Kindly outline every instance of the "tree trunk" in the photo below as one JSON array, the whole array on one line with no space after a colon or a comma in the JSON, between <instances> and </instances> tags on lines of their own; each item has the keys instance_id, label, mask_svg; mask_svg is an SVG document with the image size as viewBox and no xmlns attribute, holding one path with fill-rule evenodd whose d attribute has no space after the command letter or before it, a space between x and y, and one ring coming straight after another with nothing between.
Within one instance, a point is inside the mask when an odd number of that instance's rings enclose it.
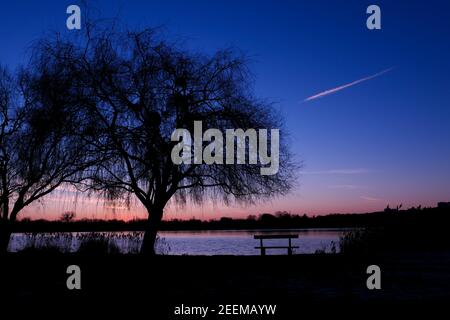
<instances>
[{"instance_id":1,"label":"tree trunk","mask_svg":"<svg viewBox=\"0 0 450 320\"><path fill-rule=\"evenodd\" d=\"M145 228L144 236L141 248L141 255L153 256L156 254L155 249L156 239L159 228L163 214L163 209L158 207L159 208L153 208L149 211L149 215L146 230Z\"/></svg>"},{"instance_id":2,"label":"tree trunk","mask_svg":"<svg viewBox=\"0 0 450 320\"><path fill-rule=\"evenodd\" d=\"M0 221L0 255L5 254L7 251L10 239L10 237L12 233L12 229L10 225L9 221Z\"/></svg>"}]
</instances>

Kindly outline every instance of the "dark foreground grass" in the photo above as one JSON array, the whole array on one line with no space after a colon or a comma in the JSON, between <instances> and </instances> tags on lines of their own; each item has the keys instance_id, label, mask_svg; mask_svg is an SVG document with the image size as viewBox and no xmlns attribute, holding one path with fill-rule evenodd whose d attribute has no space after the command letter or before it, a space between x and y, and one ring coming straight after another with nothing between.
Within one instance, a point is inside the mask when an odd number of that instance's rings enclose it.
<instances>
[{"instance_id":1,"label":"dark foreground grass","mask_svg":"<svg viewBox=\"0 0 450 320\"><path fill-rule=\"evenodd\" d=\"M100 256L68 254L49 252L45 254L20 253L10 254L2 258L0 265L1 300L3 306L14 306L21 310L48 313L61 309L65 312L91 314L95 312L106 315L124 312L130 315L136 313L149 315L144 319L201 319L193 316L177 317L173 315L175 307L182 304L195 306L206 305L213 307L219 304L278 304L277 317L266 317L272 319L295 319L307 309L313 309L315 313L351 310L358 306L380 311L378 305L413 306L424 304L443 304L450 300L450 253L441 251L432 253L399 253L361 258L337 255L257 256L158 256L150 259L135 255L122 255ZM366 289L366 267L371 264L380 265L382 272L382 289L377 292ZM72 292L66 288L66 267L73 264L80 265L82 274L82 290ZM219 319L251 319L247 317L215 316Z\"/></svg>"}]
</instances>

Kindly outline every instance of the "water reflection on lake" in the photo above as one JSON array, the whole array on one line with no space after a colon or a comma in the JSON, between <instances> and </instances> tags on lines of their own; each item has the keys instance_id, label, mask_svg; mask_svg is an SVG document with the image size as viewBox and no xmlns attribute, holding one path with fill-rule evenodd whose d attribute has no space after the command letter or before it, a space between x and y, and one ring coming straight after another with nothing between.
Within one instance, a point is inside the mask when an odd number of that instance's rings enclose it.
<instances>
[{"instance_id":1,"label":"water reflection on lake","mask_svg":"<svg viewBox=\"0 0 450 320\"><path fill-rule=\"evenodd\" d=\"M287 234L292 233L300 235L298 239L292 239L293 245L299 247L294 253L313 253L320 249L330 253L333 246L339 251L339 238L347 229L292 229L290 230L218 230L196 231L163 231L159 233L161 240L157 250L166 254L177 255L258 255L260 251L253 247L259 245L259 241L252 238L256 234ZM79 239L86 233L54 233L52 234L41 234L38 239L33 239L34 242L44 242L66 247L66 251L76 251L79 246ZM134 252L139 249L143 233L139 232L105 232L122 252ZM13 235L10 244L9 251L21 251L30 241L30 235L19 233ZM276 239L272 240L264 240L265 245L283 246L287 244L287 239ZM267 254L286 254L286 250L274 250L267 250ZM48 241L49 237L53 240Z\"/></svg>"}]
</instances>

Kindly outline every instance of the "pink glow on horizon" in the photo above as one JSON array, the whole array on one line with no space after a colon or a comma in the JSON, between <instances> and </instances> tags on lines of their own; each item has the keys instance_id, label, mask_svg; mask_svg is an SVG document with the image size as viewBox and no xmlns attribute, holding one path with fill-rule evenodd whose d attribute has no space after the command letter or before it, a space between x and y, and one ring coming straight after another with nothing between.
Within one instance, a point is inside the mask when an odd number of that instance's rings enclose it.
<instances>
[{"instance_id":1,"label":"pink glow on horizon","mask_svg":"<svg viewBox=\"0 0 450 320\"><path fill-rule=\"evenodd\" d=\"M409 176L399 175L388 173L388 180L377 171L365 168L357 167L344 169L340 168L325 169L321 168L312 168L301 175L300 180L301 184L286 197L246 207L237 205L226 206L222 203L214 203L208 200L202 205L189 205L182 207L172 203L165 208L165 219L189 219L193 218L206 220L224 217L244 218L250 215L258 215L264 213L274 213L278 211L286 211L293 214L320 215L335 213L360 213L380 211L390 204L391 208L403 203L403 208L421 205L433 208L439 201L449 201L447 189L443 183L438 181L432 176L424 176L419 183ZM29 206L20 213L19 218L46 219L59 219L62 213L68 211L75 211L77 219L117 219L126 220L147 218L147 213L141 205L136 200L129 207L122 203L111 203L94 196L88 197L73 190L58 190L44 198L40 202Z\"/></svg>"},{"instance_id":2,"label":"pink glow on horizon","mask_svg":"<svg viewBox=\"0 0 450 320\"><path fill-rule=\"evenodd\" d=\"M405 208L418 205L435 207L437 200L405 201L383 200L370 197L355 197L351 203L346 199L334 199L327 201L318 201L314 199L309 201L296 197L291 197L248 207L235 205L229 207L209 202L199 206L188 205L184 208L174 205L169 205L165 210L164 220L179 219L183 220L192 218L204 220L217 219L222 217L245 218L250 215L258 215L264 213L274 213L278 211L285 211L293 214L319 215L335 213L360 213L381 211L389 204L393 206L402 203ZM20 216L21 218L44 219L54 220L59 218L64 211L76 211L76 219L114 219L123 220L142 219L146 218L147 214L143 207L138 204L130 206L106 204L99 200L90 199L89 201L81 200L74 202L70 200L50 201L48 199L40 204L31 206L25 209Z\"/></svg>"}]
</instances>

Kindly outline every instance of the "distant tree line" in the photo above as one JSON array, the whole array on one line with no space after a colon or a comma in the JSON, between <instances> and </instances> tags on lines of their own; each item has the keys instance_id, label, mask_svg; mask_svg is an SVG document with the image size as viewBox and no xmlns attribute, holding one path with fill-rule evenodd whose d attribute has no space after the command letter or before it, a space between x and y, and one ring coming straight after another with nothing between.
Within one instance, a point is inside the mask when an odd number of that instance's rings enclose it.
<instances>
[{"instance_id":1,"label":"distant tree line","mask_svg":"<svg viewBox=\"0 0 450 320\"><path fill-rule=\"evenodd\" d=\"M360 214L333 214L318 216L297 215L286 212L279 212L272 214L265 213L258 216L251 215L244 219L236 219L225 217L215 220L203 221L198 219L182 220L162 220L161 225L161 230L218 230L269 229L317 228L380 228L393 227L402 229L412 225L420 226L424 228L447 228L450 224L450 210L446 208L423 208L419 207L405 210L389 209L379 212ZM33 221L26 219L19 221L15 226L15 232L37 232L88 231L144 231L146 226L146 220L133 220L129 221L113 220L91 220L85 219L79 220L67 219L68 214L66 213L57 221L37 220Z\"/></svg>"}]
</instances>

